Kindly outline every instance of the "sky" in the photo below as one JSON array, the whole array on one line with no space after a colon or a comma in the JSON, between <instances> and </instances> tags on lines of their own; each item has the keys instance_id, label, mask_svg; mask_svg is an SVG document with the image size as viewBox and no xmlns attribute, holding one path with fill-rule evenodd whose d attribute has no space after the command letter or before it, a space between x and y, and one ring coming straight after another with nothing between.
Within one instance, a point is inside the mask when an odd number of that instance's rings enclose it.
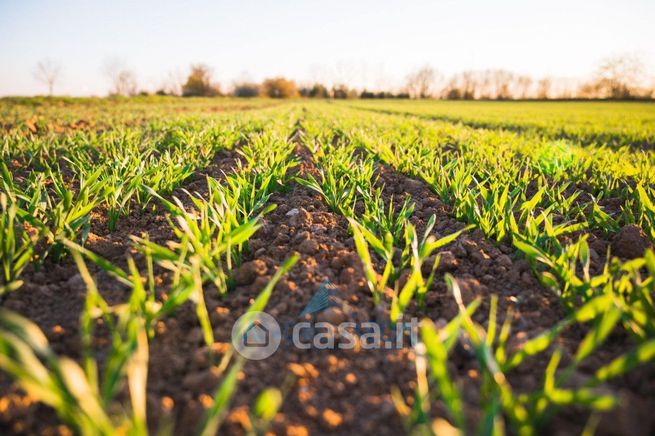
<instances>
[{"instance_id":1,"label":"sky","mask_svg":"<svg viewBox=\"0 0 655 436\"><path fill-rule=\"evenodd\" d=\"M538 77L549 76L573 78L588 76L604 58L627 53L642 59L651 75L655 69L655 0L594 1L568 0L535 1L527 0L348 0L216 0L212 1L156 0L0 0L0 96L45 94L48 88L33 77L36 63L47 58L61 64L61 74L54 90L55 94L80 95L106 95L111 85L105 71L108 63L120 64L134 72L142 89L154 91L173 77L184 77L192 63L204 63L211 67L217 80L226 88L235 80L248 79L258 81L268 77L282 75L299 81L346 82L352 86L377 89L400 86L408 72L427 64L446 75L465 70L501 68Z\"/></svg>"}]
</instances>

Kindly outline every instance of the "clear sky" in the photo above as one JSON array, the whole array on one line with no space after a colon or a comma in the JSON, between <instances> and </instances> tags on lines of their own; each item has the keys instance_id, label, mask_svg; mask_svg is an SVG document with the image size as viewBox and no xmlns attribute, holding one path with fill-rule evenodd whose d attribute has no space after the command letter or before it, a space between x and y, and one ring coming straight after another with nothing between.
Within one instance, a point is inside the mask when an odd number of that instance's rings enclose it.
<instances>
[{"instance_id":1,"label":"clear sky","mask_svg":"<svg viewBox=\"0 0 655 436\"><path fill-rule=\"evenodd\" d=\"M553 0L540 2L525 0L330 0L216 0L212 1L154 0L0 0L0 95L21 95L46 93L45 86L36 81L33 75L36 62L47 57L62 65L61 79L55 86L55 94L88 95L105 95L110 87L102 68L112 59L117 59L135 72L142 88L154 90L173 73L184 75L191 63L206 63L214 69L216 78L225 86L243 76L256 80L275 75L284 75L300 81L346 81L355 86L377 87L399 85L410 70L428 63L445 74L470 69L503 68L536 76L582 77L592 72L597 63L607 56L626 53L638 55L652 71L655 66L655 0Z\"/></svg>"}]
</instances>

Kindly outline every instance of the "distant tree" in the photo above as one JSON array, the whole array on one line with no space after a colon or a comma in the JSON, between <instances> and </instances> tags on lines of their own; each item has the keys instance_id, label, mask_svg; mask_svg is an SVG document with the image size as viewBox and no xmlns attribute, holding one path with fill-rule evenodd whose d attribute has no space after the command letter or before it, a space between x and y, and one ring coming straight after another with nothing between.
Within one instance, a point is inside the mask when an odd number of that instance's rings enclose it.
<instances>
[{"instance_id":1,"label":"distant tree","mask_svg":"<svg viewBox=\"0 0 655 436\"><path fill-rule=\"evenodd\" d=\"M179 68L177 68L168 72L166 77L163 81L158 92L161 95L182 96L182 88L186 81L184 74Z\"/></svg>"},{"instance_id":2,"label":"distant tree","mask_svg":"<svg viewBox=\"0 0 655 436\"><path fill-rule=\"evenodd\" d=\"M137 94L137 83L135 75L131 70L124 66L123 62L116 59L114 59L107 62L104 67L105 73L111 82L110 95L125 96L132 96Z\"/></svg>"},{"instance_id":3,"label":"distant tree","mask_svg":"<svg viewBox=\"0 0 655 436\"><path fill-rule=\"evenodd\" d=\"M504 70L491 70L487 72L489 79L494 85L494 93L493 98L500 100L507 100L513 97L511 90L512 83L514 80L514 76L511 72Z\"/></svg>"},{"instance_id":4,"label":"distant tree","mask_svg":"<svg viewBox=\"0 0 655 436\"><path fill-rule=\"evenodd\" d=\"M462 84L461 89L462 89L461 98L467 100L471 100L475 98L476 90L478 86L476 80L474 72L470 71L466 71L461 74L461 80Z\"/></svg>"},{"instance_id":5,"label":"distant tree","mask_svg":"<svg viewBox=\"0 0 655 436\"><path fill-rule=\"evenodd\" d=\"M539 80L537 86L537 99L546 99L550 98L551 91L552 85L552 78L546 77Z\"/></svg>"},{"instance_id":6,"label":"distant tree","mask_svg":"<svg viewBox=\"0 0 655 436\"><path fill-rule=\"evenodd\" d=\"M359 94L359 98L364 99L382 99L405 98L409 98L409 93L396 93L384 91L380 91L376 92L372 91L364 90Z\"/></svg>"},{"instance_id":7,"label":"distant tree","mask_svg":"<svg viewBox=\"0 0 655 436\"><path fill-rule=\"evenodd\" d=\"M324 85L319 83L315 83L309 90L308 95L308 97L313 98L327 98L329 97L329 93L328 89Z\"/></svg>"},{"instance_id":8,"label":"distant tree","mask_svg":"<svg viewBox=\"0 0 655 436\"><path fill-rule=\"evenodd\" d=\"M332 97L336 99L343 99L356 98L358 95L356 90L348 88L345 84L339 84L332 87Z\"/></svg>"},{"instance_id":9,"label":"distant tree","mask_svg":"<svg viewBox=\"0 0 655 436\"><path fill-rule=\"evenodd\" d=\"M529 98L533 85L533 81L529 76L519 75L506 70L498 69L489 69L478 71L464 71L451 76L446 85L438 95L443 98L450 99L461 99L470 100L475 99L490 100L497 99L501 100L521 98Z\"/></svg>"},{"instance_id":10,"label":"distant tree","mask_svg":"<svg viewBox=\"0 0 655 436\"><path fill-rule=\"evenodd\" d=\"M429 66L425 66L416 71L409 74L406 78L406 86L409 93L413 98L427 98L432 97L437 76L437 74L435 70Z\"/></svg>"},{"instance_id":11,"label":"distant tree","mask_svg":"<svg viewBox=\"0 0 655 436\"><path fill-rule=\"evenodd\" d=\"M598 97L600 93L599 92L599 88L597 83L591 82L585 82L580 85L577 90L576 94L577 98L588 99L593 99Z\"/></svg>"},{"instance_id":12,"label":"distant tree","mask_svg":"<svg viewBox=\"0 0 655 436\"><path fill-rule=\"evenodd\" d=\"M455 86L456 87L450 86L444 91L444 97L449 100L459 100L463 98L462 95L463 95L460 89Z\"/></svg>"},{"instance_id":13,"label":"distant tree","mask_svg":"<svg viewBox=\"0 0 655 436\"><path fill-rule=\"evenodd\" d=\"M640 60L635 57L626 55L609 58L603 61L598 68L596 75L595 82L601 97L616 99L621 99L634 97L639 86L643 70L643 65Z\"/></svg>"},{"instance_id":14,"label":"distant tree","mask_svg":"<svg viewBox=\"0 0 655 436\"><path fill-rule=\"evenodd\" d=\"M533 80L530 76L521 75L516 78L516 89L514 93L515 98L526 99L530 97L532 85L533 85Z\"/></svg>"},{"instance_id":15,"label":"distant tree","mask_svg":"<svg viewBox=\"0 0 655 436\"><path fill-rule=\"evenodd\" d=\"M470 82L469 82L471 90L469 99L482 99L484 100L497 98L497 92L498 86L495 75L495 71L491 70L482 71L470 72Z\"/></svg>"},{"instance_id":16,"label":"distant tree","mask_svg":"<svg viewBox=\"0 0 655 436\"><path fill-rule=\"evenodd\" d=\"M303 86L299 89L299 93L302 97L311 98L329 98L329 90L323 85L319 83L314 83L316 84Z\"/></svg>"},{"instance_id":17,"label":"distant tree","mask_svg":"<svg viewBox=\"0 0 655 436\"><path fill-rule=\"evenodd\" d=\"M280 77L267 79L261 85L263 95L273 98L287 98L296 97L298 94L298 90L294 81Z\"/></svg>"},{"instance_id":18,"label":"distant tree","mask_svg":"<svg viewBox=\"0 0 655 436\"><path fill-rule=\"evenodd\" d=\"M46 85L48 90L48 95L52 96L53 92L54 86L60 75L61 70L60 65L56 62L50 59L45 59L38 62L35 69L34 73L34 77L40 82Z\"/></svg>"},{"instance_id":19,"label":"distant tree","mask_svg":"<svg viewBox=\"0 0 655 436\"><path fill-rule=\"evenodd\" d=\"M260 87L257 83L247 82L240 83L235 83L234 88L233 95L236 97L257 97L260 93Z\"/></svg>"},{"instance_id":20,"label":"distant tree","mask_svg":"<svg viewBox=\"0 0 655 436\"><path fill-rule=\"evenodd\" d=\"M456 100L461 99L461 95L462 93L458 85L456 76L451 76L444 88L441 90L440 97L451 100Z\"/></svg>"},{"instance_id":21,"label":"distant tree","mask_svg":"<svg viewBox=\"0 0 655 436\"><path fill-rule=\"evenodd\" d=\"M117 95L129 96L133 96L137 94L137 84L135 76L133 72L128 70L124 70L119 72L115 79L114 86L114 94Z\"/></svg>"},{"instance_id":22,"label":"distant tree","mask_svg":"<svg viewBox=\"0 0 655 436\"><path fill-rule=\"evenodd\" d=\"M484 90L478 90L479 86L474 72L470 71L465 71L454 75L450 78L446 87L442 90L442 94L445 98L454 100L459 99L472 99L475 97L476 91L484 94Z\"/></svg>"},{"instance_id":23,"label":"distant tree","mask_svg":"<svg viewBox=\"0 0 655 436\"><path fill-rule=\"evenodd\" d=\"M191 65L191 71L186 81L182 87L182 96L186 97L201 96L210 97L220 95L220 91L217 85L213 84L211 78L212 74L211 70L208 66L201 64Z\"/></svg>"}]
</instances>

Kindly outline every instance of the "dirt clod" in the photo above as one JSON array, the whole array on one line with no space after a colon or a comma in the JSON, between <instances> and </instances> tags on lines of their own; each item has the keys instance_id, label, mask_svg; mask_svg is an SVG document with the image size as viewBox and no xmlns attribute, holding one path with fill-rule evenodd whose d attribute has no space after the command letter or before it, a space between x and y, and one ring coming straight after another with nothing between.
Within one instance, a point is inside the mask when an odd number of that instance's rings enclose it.
<instances>
[{"instance_id":1,"label":"dirt clod","mask_svg":"<svg viewBox=\"0 0 655 436\"><path fill-rule=\"evenodd\" d=\"M298 246L298 250L302 253L309 255L312 255L318 252L319 248L319 245L317 241L310 239L306 239Z\"/></svg>"},{"instance_id":2,"label":"dirt clod","mask_svg":"<svg viewBox=\"0 0 655 436\"><path fill-rule=\"evenodd\" d=\"M322 416L322 420L325 425L330 429L335 429L342 424L343 420L342 415L333 410L328 408L323 411Z\"/></svg>"},{"instance_id":3,"label":"dirt clod","mask_svg":"<svg viewBox=\"0 0 655 436\"><path fill-rule=\"evenodd\" d=\"M611 246L613 254L623 258L632 259L643 256L645 251L649 248L653 247L642 228L635 224L631 224L623 227L615 237L613 238Z\"/></svg>"},{"instance_id":4,"label":"dirt clod","mask_svg":"<svg viewBox=\"0 0 655 436\"><path fill-rule=\"evenodd\" d=\"M193 392L202 392L211 390L217 383L219 379L219 375L216 369L212 368L207 370L195 373L192 373L183 378L183 386Z\"/></svg>"},{"instance_id":5,"label":"dirt clod","mask_svg":"<svg viewBox=\"0 0 655 436\"><path fill-rule=\"evenodd\" d=\"M237 285L248 285L254 282L257 277L265 275L267 272L267 266L265 262L261 260L257 259L249 262L246 262L239 267L234 273L233 277Z\"/></svg>"}]
</instances>

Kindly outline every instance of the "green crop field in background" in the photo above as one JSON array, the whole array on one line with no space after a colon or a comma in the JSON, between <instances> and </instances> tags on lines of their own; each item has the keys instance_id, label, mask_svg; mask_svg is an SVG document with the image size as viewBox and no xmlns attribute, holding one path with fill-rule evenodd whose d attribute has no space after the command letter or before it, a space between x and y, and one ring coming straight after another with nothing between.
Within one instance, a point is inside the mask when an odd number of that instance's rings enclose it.
<instances>
[{"instance_id":1,"label":"green crop field in background","mask_svg":"<svg viewBox=\"0 0 655 436\"><path fill-rule=\"evenodd\" d=\"M390 113L409 114L429 119L437 119L453 122L458 122L475 127L502 128L532 131L555 138L566 137L585 143L595 142L601 144L621 145L630 144L648 144L652 146L655 142L655 104L635 102L586 102L582 101L566 102L457 101L428 100L424 101L385 101L381 102L370 100L347 103L353 107Z\"/></svg>"}]
</instances>

